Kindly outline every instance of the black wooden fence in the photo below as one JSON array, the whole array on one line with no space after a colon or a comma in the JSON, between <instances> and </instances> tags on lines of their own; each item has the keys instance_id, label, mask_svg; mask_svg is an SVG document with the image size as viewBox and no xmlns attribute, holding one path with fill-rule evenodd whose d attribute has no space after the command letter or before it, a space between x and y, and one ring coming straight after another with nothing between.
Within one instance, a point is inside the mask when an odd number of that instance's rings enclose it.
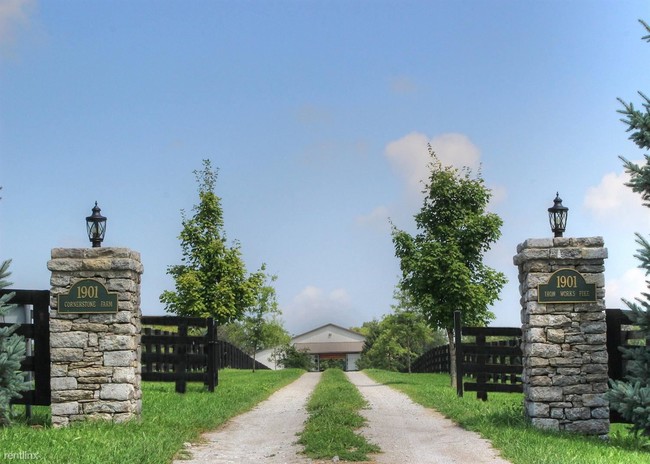
<instances>
[{"instance_id":1,"label":"black wooden fence","mask_svg":"<svg viewBox=\"0 0 650 464\"><path fill-rule=\"evenodd\" d=\"M254 364L256 369L268 369L268 367L258 362L254 363L252 358L236 347L226 342L216 340L216 324L212 318L179 317L175 316L142 316L142 326L171 327L175 330L167 330L149 327L144 327L141 339L142 351L141 355L142 371L142 381L176 381L176 391L183 394L186 390L186 384L190 381L203 382L211 393L218 383L218 369L228 367L239 369L252 369Z\"/></svg>"},{"instance_id":2,"label":"black wooden fence","mask_svg":"<svg viewBox=\"0 0 650 464\"><path fill-rule=\"evenodd\" d=\"M463 391L476 391L478 399L487 400L487 392L523 393L522 372L522 354L520 346L522 333L520 328L487 327L463 327L461 313L457 310L454 315L454 333L456 349L456 358L457 392L458 396L463 396ZM489 343L485 340L489 336L509 339ZM474 343L462 342L462 336L476 338ZM475 381L463 382L463 378L469 374Z\"/></svg>"},{"instance_id":3,"label":"black wooden fence","mask_svg":"<svg viewBox=\"0 0 650 464\"><path fill-rule=\"evenodd\" d=\"M32 305L32 323L21 324L16 333L25 337L27 344L27 356L21 365L21 370L29 374L33 382L33 389L22 393L22 397L11 400L13 404L38 405L47 406L51 404L50 371L49 314L50 292L46 290L16 290L4 289L0 291L0 295L15 292L15 296L11 299L10 303L20 305ZM1 322L0 327L8 327L14 324Z\"/></svg>"},{"instance_id":4,"label":"black wooden fence","mask_svg":"<svg viewBox=\"0 0 650 464\"><path fill-rule=\"evenodd\" d=\"M410 370L414 373L449 373L450 371L449 367L450 363L449 344L432 348L417 358L413 363Z\"/></svg>"}]
</instances>

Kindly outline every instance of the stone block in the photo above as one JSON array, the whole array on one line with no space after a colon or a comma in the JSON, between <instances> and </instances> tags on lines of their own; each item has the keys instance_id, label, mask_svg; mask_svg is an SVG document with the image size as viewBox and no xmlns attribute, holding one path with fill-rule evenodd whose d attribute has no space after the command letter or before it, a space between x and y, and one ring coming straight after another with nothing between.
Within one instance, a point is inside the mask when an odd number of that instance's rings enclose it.
<instances>
[{"instance_id":1,"label":"stone block","mask_svg":"<svg viewBox=\"0 0 650 464\"><path fill-rule=\"evenodd\" d=\"M69 402L85 400L90 400L94 398L93 392L88 390L52 390L51 396L52 404L64 402Z\"/></svg>"},{"instance_id":2,"label":"stone block","mask_svg":"<svg viewBox=\"0 0 650 464\"><path fill-rule=\"evenodd\" d=\"M544 328L534 327L524 332L523 336L525 343L546 343L547 339L546 338L546 332Z\"/></svg>"},{"instance_id":3,"label":"stone block","mask_svg":"<svg viewBox=\"0 0 650 464\"><path fill-rule=\"evenodd\" d=\"M136 350L136 337L129 335L122 335L104 334L99 339L99 350L106 352L110 351L129 350Z\"/></svg>"},{"instance_id":4,"label":"stone block","mask_svg":"<svg viewBox=\"0 0 650 464\"><path fill-rule=\"evenodd\" d=\"M553 343L561 344L564 343L565 337L565 331L561 329L554 329L550 328L546 330L546 338L548 342Z\"/></svg>"},{"instance_id":5,"label":"stone block","mask_svg":"<svg viewBox=\"0 0 650 464\"><path fill-rule=\"evenodd\" d=\"M126 401L100 401L102 402L90 403L84 406L84 412L88 414L93 413L108 413L112 414L130 412L132 409L130 402Z\"/></svg>"},{"instance_id":6,"label":"stone block","mask_svg":"<svg viewBox=\"0 0 650 464\"><path fill-rule=\"evenodd\" d=\"M526 367L537 368L543 367L549 365L549 360L545 358L531 357L525 357L524 356L523 361Z\"/></svg>"},{"instance_id":7,"label":"stone block","mask_svg":"<svg viewBox=\"0 0 650 464\"><path fill-rule=\"evenodd\" d=\"M599 419L590 419L588 420L572 422L565 424L564 429L569 432L579 433L583 434L592 435L604 435L608 434L609 430L609 420Z\"/></svg>"},{"instance_id":8,"label":"stone block","mask_svg":"<svg viewBox=\"0 0 650 464\"><path fill-rule=\"evenodd\" d=\"M80 413L80 406L78 402L63 402L61 403L55 403L51 405L51 415L54 419L54 416L62 416L75 415Z\"/></svg>"},{"instance_id":9,"label":"stone block","mask_svg":"<svg viewBox=\"0 0 650 464\"><path fill-rule=\"evenodd\" d=\"M137 381L136 370L134 367L115 367L114 369L112 378L114 383L125 383L136 384Z\"/></svg>"},{"instance_id":10,"label":"stone block","mask_svg":"<svg viewBox=\"0 0 650 464\"><path fill-rule=\"evenodd\" d=\"M524 348L524 354L532 357L545 358L547 359L559 356L561 353L561 347L555 344L539 343L532 343L530 344L526 344Z\"/></svg>"},{"instance_id":11,"label":"stone block","mask_svg":"<svg viewBox=\"0 0 650 464\"><path fill-rule=\"evenodd\" d=\"M119 384L115 383L113 384L107 384L101 385L99 397L103 400L111 400L126 401L134 399L135 390L133 384Z\"/></svg>"},{"instance_id":12,"label":"stone block","mask_svg":"<svg viewBox=\"0 0 650 464\"><path fill-rule=\"evenodd\" d=\"M563 390L565 395L579 395L588 394L592 393L592 388L591 384L587 383L582 383L580 384L563 386Z\"/></svg>"},{"instance_id":13,"label":"stone block","mask_svg":"<svg viewBox=\"0 0 650 464\"><path fill-rule=\"evenodd\" d=\"M50 358L53 363L59 362L63 362L80 361L83 359L83 349L79 348L51 348L50 353Z\"/></svg>"},{"instance_id":14,"label":"stone block","mask_svg":"<svg viewBox=\"0 0 650 464\"><path fill-rule=\"evenodd\" d=\"M591 410L591 417L595 419L604 419L609 420L610 416L610 411L609 407L598 407L600 408L595 408Z\"/></svg>"},{"instance_id":15,"label":"stone block","mask_svg":"<svg viewBox=\"0 0 650 464\"><path fill-rule=\"evenodd\" d=\"M556 328L565 326L569 326L571 323L571 319L564 315L540 314L530 315L529 325L532 327L552 327Z\"/></svg>"},{"instance_id":16,"label":"stone block","mask_svg":"<svg viewBox=\"0 0 650 464\"><path fill-rule=\"evenodd\" d=\"M87 319L81 319L74 321L71 328L72 330L89 332L92 333L98 333L105 332L109 331L109 327L104 323L95 323L91 322Z\"/></svg>"},{"instance_id":17,"label":"stone block","mask_svg":"<svg viewBox=\"0 0 650 464\"><path fill-rule=\"evenodd\" d=\"M568 408L564 410L566 419L572 421L582 420L586 420L591 418L591 412L590 408L582 407L578 407L576 408Z\"/></svg>"},{"instance_id":18,"label":"stone block","mask_svg":"<svg viewBox=\"0 0 650 464\"><path fill-rule=\"evenodd\" d=\"M82 268L82 263L80 260L67 258L59 258L48 261L47 266L49 271L63 272L67 272L80 271Z\"/></svg>"},{"instance_id":19,"label":"stone block","mask_svg":"<svg viewBox=\"0 0 650 464\"><path fill-rule=\"evenodd\" d=\"M531 418L531 422L533 426L540 429L547 430L555 431L559 430L559 420L555 419L547 418Z\"/></svg>"},{"instance_id":20,"label":"stone block","mask_svg":"<svg viewBox=\"0 0 650 464\"><path fill-rule=\"evenodd\" d=\"M585 343L595 345L602 346L606 344L606 333L601 333L597 334L587 334L585 337Z\"/></svg>"},{"instance_id":21,"label":"stone block","mask_svg":"<svg viewBox=\"0 0 650 464\"><path fill-rule=\"evenodd\" d=\"M73 390L77 388L77 379L74 377L51 377L50 382L50 386L52 390Z\"/></svg>"},{"instance_id":22,"label":"stone block","mask_svg":"<svg viewBox=\"0 0 650 464\"><path fill-rule=\"evenodd\" d=\"M580 329L582 333L587 334L605 334L607 330L606 322L587 322L580 324Z\"/></svg>"},{"instance_id":23,"label":"stone block","mask_svg":"<svg viewBox=\"0 0 650 464\"><path fill-rule=\"evenodd\" d=\"M601 394L585 394L582 398L583 405L587 407L594 407L598 408L603 407L609 407L609 402L605 396Z\"/></svg>"},{"instance_id":24,"label":"stone block","mask_svg":"<svg viewBox=\"0 0 650 464\"><path fill-rule=\"evenodd\" d=\"M564 408L551 408L550 413L550 418L556 419L560 420L565 419L564 410Z\"/></svg>"},{"instance_id":25,"label":"stone block","mask_svg":"<svg viewBox=\"0 0 650 464\"><path fill-rule=\"evenodd\" d=\"M561 387L551 386L553 387L530 387L528 399L531 401L540 402L544 402L563 401L563 391Z\"/></svg>"},{"instance_id":26,"label":"stone block","mask_svg":"<svg viewBox=\"0 0 650 464\"><path fill-rule=\"evenodd\" d=\"M104 353L104 365L114 367L131 367L136 360L134 351L127 350L125 351L112 351Z\"/></svg>"},{"instance_id":27,"label":"stone block","mask_svg":"<svg viewBox=\"0 0 650 464\"><path fill-rule=\"evenodd\" d=\"M85 348L88 343L88 336L87 332L73 331L69 331L65 332L58 332L50 335L50 348Z\"/></svg>"},{"instance_id":28,"label":"stone block","mask_svg":"<svg viewBox=\"0 0 650 464\"><path fill-rule=\"evenodd\" d=\"M529 402L525 405L527 417L549 417L549 413L550 409L548 404L535 402Z\"/></svg>"},{"instance_id":29,"label":"stone block","mask_svg":"<svg viewBox=\"0 0 650 464\"><path fill-rule=\"evenodd\" d=\"M551 386L552 384L552 379L547 375L541 375L539 376L529 376L527 379L528 383L532 386Z\"/></svg>"},{"instance_id":30,"label":"stone block","mask_svg":"<svg viewBox=\"0 0 650 464\"><path fill-rule=\"evenodd\" d=\"M61 332L66 332L70 331L73 324L73 322L69 320L57 319L51 319L49 327L50 329L50 333Z\"/></svg>"},{"instance_id":31,"label":"stone block","mask_svg":"<svg viewBox=\"0 0 650 464\"><path fill-rule=\"evenodd\" d=\"M585 260L603 260L608 258L608 250L605 248L582 248L580 257Z\"/></svg>"}]
</instances>

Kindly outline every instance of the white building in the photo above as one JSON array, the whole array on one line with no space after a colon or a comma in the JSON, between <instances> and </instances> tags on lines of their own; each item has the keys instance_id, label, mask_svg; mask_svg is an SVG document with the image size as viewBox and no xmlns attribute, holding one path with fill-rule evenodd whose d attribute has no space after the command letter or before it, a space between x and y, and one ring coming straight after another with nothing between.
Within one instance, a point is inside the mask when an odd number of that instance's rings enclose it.
<instances>
[{"instance_id":1,"label":"white building","mask_svg":"<svg viewBox=\"0 0 650 464\"><path fill-rule=\"evenodd\" d=\"M327 324L296 336L291 340L291 344L297 349L307 351L311 354L316 368L320 369L322 363L327 360L341 361L346 371L358 370L356 364L364 345L365 337L358 333L333 324ZM273 360L269 359L273 350L265 350L257 354L257 360L273 369L277 368Z\"/></svg>"}]
</instances>

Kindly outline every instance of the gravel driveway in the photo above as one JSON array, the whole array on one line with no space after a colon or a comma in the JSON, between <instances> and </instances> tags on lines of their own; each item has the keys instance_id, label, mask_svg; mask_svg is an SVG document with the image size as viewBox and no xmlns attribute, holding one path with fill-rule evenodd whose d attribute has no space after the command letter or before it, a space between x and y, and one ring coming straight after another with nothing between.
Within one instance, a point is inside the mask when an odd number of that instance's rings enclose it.
<instances>
[{"instance_id":1,"label":"gravel driveway","mask_svg":"<svg viewBox=\"0 0 650 464\"><path fill-rule=\"evenodd\" d=\"M374 457L376 464L451 464L509 464L501 459L488 441L482 439L475 433L466 431L436 412L413 403L407 396L388 387L378 384L361 372L348 372L348 377L370 404L361 413L369 423L359 431L383 451ZM192 456L189 460L175 460L174 464L301 464L315 462L299 454L302 448L295 443L307 417L305 404L320 378L320 373L307 373L291 384L276 392L269 398L250 411L234 418L218 430L203 435L204 442L188 449Z\"/></svg>"},{"instance_id":2,"label":"gravel driveway","mask_svg":"<svg viewBox=\"0 0 650 464\"><path fill-rule=\"evenodd\" d=\"M481 438L478 434L464 430L437 412L412 402L406 395L391 388L377 383L361 372L347 372L347 376L369 403L369 408L362 410L360 414L367 419L367 424L360 432L371 442L377 444L383 452L375 456L375 463L380 464L449 464L453 463L490 464L507 464L491 446L490 442Z\"/></svg>"}]
</instances>

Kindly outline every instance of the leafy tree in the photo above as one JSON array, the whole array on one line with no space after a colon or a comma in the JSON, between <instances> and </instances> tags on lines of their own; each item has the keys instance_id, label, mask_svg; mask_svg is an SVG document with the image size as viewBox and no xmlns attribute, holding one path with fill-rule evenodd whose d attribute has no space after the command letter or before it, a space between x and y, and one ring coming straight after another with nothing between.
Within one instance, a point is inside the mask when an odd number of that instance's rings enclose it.
<instances>
[{"instance_id":1,"label":"leafy tree","mask_svg":"<svg viewBox=\"0 0 650 464\"><path fill-rule=\"evenodd\" d=\"M25 380L25 375L20 369L21 362L25 359L26 347L24 337L14 333L20 327L16 324L10 327L0 328L0 425L9 425L11 421L10 401L21 396L20 392L29 390L31 383ZM0 317L5 315L15 306L8 303L14 295L13 291L0 297ZM11 260L6 260L0 266L0 289L6 288L11 284L5 280L10 274L8 270Z\"/></svg>"},{"instance_id":2,"label":"leafy tree","mask_svg":"<svg viewBox=\"0 0 650 464\"><path fill-rule=\"evenodd\" d=\"M262 270L248 276L241 254L239 243L235 241L231 247L227 244L220 198L215 193L217 171L212 169L210 160L203 160L203 169L194 171L198 183L199 203L193 207L194 215L188 218L182 210L182 230L179 237L182 251L182 264L169 266L166 272L174 278L176 291L163 291L159 300L164 304L167 311L181 315L215 318L218 324L224 324L241 318L246 309L254 305L256 296L264 279Z\"/></svg>"},{"instance_id":3,"label":"leafy tree","mask_svg":"<svg viewBox=\"0 0 650 464\"><path fill-rule=\"evenodd\" d=\"M243 320L229 324L227 330L230 341L252 356L255 361L258 351L288 343L292 339L282 325L282 321L278 318L281 313L277 305L275 290L271 285L266 284L259 287L255 304L246 310ZM270 280L275 281L275 275Z\"/></svg>"},{"instance_id":4,"label":"leafy tree","mask_svg":"<svg viewBox=\"0 0 650 464\"><path fill-rule=\"evenodd\" d=\"M440 328L447 331L451 349L452 383L455 379L455 348L453 344L453 313L457 310L462 311L464 322L470 325L484 325L495 316L487 309L498 297L500 290L506 282L505 275L483 264L483 255L500 236L502 221L497 214L485 212L491 195L479 173L474 179L468 167L459 170L450 166L443 166L429 147L431 173L424 190L425 197L423 206L414 218L419 233L414 236L393 226L392 234L396 255L400 260L402 275L399 285L402 291L409 295L414 305L420 309L431 328Z\"/></svg>"},{"instance_id":5,"label":"leafy tree","mask_svg":"<svg viewBox=\"0 0 650 464\"><path fill-rule=\"evenodd\" d=\"M274 350L273 356L276 360L277 365L286 368L298 368L308 370L313 369L314 365L312 358L308 351L304 350L299 350L292 345L288 343Z\"/></svg>"},{"instance_id":6,"label":"leafy tree","mask_svg":"<svg viewBox=\"0 0 650 464\"><path fill-rule=\"evenodd\" d=\"M626 419L632 423L632 431L637 435L650 436L650 346L646 345L632 348L621 348L628 362L626 381L610 381L610 389L607 393L611 408L617 411ZM626 131L631 132L630 138L639 148L646 150L650 148L650 100L643 93L639 92L643 100L643 111L637 109L631 104L619 99L624 108L618 111L625 116L622 120L628 127ZM650 206L650 155L645 154L645 164L640 166L620 156L626 170L630 175L630 180L626 185L642 196L645 206ZM645 336L646 340L650 340L650 292L644 292L642 298L637 298L635 302L623 300L632 311L631 318ZM641 234L636 233L636 242L640 247L635 255L640 261L640 267L646 271L647 276L650 272L650 244ZM642 38L650 43L650 28L645 22L640 21L649 34Z\"/></svg>"},{"instance_id":7,"label":"leafy tree","mask_svg":"<svg viewBox=\"0 0 650 464\"><path fill-rule=\"evenodd\" d=\"M420 312L416 310L403 292L396 292L395 297L397 304L392 305L393 313L384 316L381 321L374 320L363 325L358 331L366 336L366 341L360 359L357 364L360 369L371 368L376 368L411 372L411 364L413 360L426 351L439 336L426 322Z\"/></svg>"}]
</instances>

